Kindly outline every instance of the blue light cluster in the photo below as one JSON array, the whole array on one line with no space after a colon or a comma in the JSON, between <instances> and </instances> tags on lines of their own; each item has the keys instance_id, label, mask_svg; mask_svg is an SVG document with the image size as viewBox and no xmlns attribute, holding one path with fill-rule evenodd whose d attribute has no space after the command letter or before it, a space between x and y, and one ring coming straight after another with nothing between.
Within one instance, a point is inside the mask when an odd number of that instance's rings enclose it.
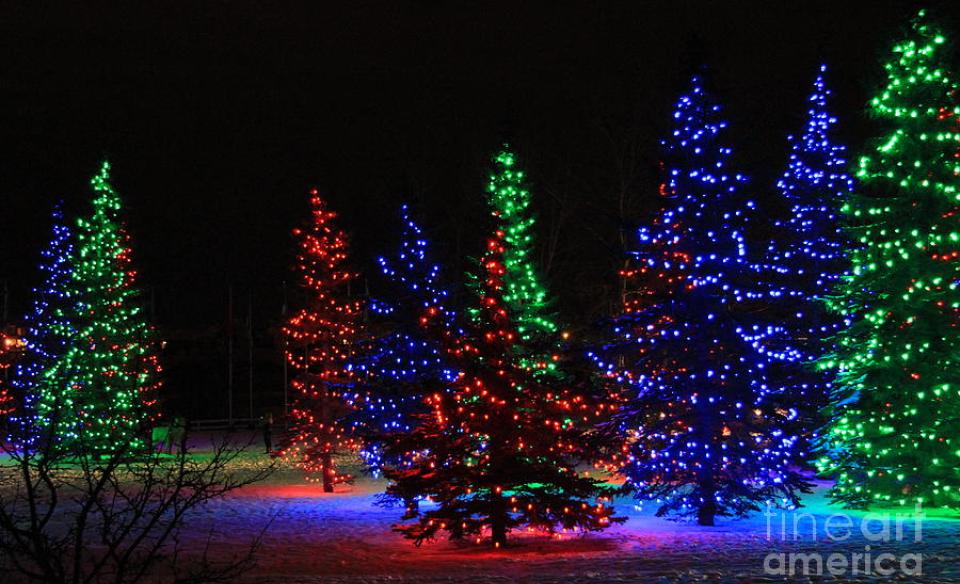
<instances>
[{"instance_id":1,"label":"blue light cluster","mask_svg":"<svg viewBox=\"0 0 960 584\"><path fill-rule=\"evenodd\" d=\"M770 295L781 300L790 317L787 321L797 325L790 336L810 339L805 345L805 360L817 359L823 352L823 344L819 341L836 333L841 323L826 310L823 298L837 287L846 272L847 252L851 244L842 232L838 218L839 209L854 187L854 181L846 172L845 148L831 138L837 119L828 112L827 102L831 92L826 87L824 76L827 67L822 64L809 99L806 127L799 137L790 136L791 148L787 169L777 184L778 192L791 205L787 219L775 222L776 236L768 246L766 264L780 275Z\"/></svg>"},{"instance_id":2,"label":"blue light cluster","mask_svg":"<svg viewBox=\"0 0 960 584\"><path fill-rule=\"evenodd\" d=\"M43 279L41 285L34 289L32 309L25 317L26 333L24 337L25 351L15 370L11 385L22 398L23 409L14 415L15 430L19 429L22 433L20 437L26 447L33 444L37 438L36 417L54 408L51 400L57 399L57 371L52 369L67 349L75 330L66 310L69 302L67 284L72 278L73 269L69 260L73 250L70 228L65 224L61 204L57 203L52 213L52 236L47 246L41 253L40 269ZM45 428L48 424L40 421L37 426Z\"/></svg>"},{"instance_id":3,"label":"blue light cluster","mask_svg":"<svg viewBox=\"0 0 960 584\"><path fill-rule=\"evenodd\" d=\"M418 416L427 411L423 398L424 394L444 389L457 378L458 372L446 363L435 343L425 338L419 323L420 316L429 308L437 310L446 325L453 326L455 315L448 307L449 291L441 284L440 267L429 260L429 245L417 223L412 219L409 207L404 204L400 210L402 225L401 246L395 257L379 257L378 262L384 275L398 290L392 303L372 302L376 314L391 318L392 330L369 341L351 365L356 372L360 388L347 398L357 410L349 422L355 433L365 439L361 454L372 469L378 470L387 456L392 464L398 463L385 447L385 440L392 434L410 432L418 422Z\"/></svg>"},{"instance_id":4,"label":"blue light cluster","mask_svg":"<svg viewBox=\"0 0 960 584\"><path fill-rule=\"evenodd\" d=\"M590 354L624 403L612 424L625 441L625 455L615 463L640 498L658 502L658 514L695 515L700 523L712 526L715 516L746 514L765 502L786 506L797 505L799 493L808 486L795 467L806 457L801 438L802 429L791 389L769 370L780 361L800 358L795 349L768 350L770 340L785 335L784 327L767 325L758 307L770 291L765 281L773 272L765 268L748 239L748 227L756 206L746 194L747 177L729 169L732 150L724 142L726 123L720 118L720 108L704 90L699 76L693 78L690 90L677 101L671 136L664 140L661 193L664 207L648 226L640 228L629 266L622 271L625 287L623 312L612 322L612 341Z\"/></svg>"},{"instance_id":5,"label":"blue light cluster","mask_svg":"<svg viewBox=\"0 0 960 584\"><path fill-rule=\"evenodd\" d=\"M816 366L816 361L832 350L831 339L846 323L837 310L829 310L827 300L836 290L847 270L847 253L853 244L843 235L838 211L853 191L854 181L846 172L845 147L832 139L837 120L828 110L829 91L825 81L826 66L821 65L808 100L806 123L802 134L788 137L791 147L787 167L776 187L789 209L785 219L775 221L773 235L758 271L768 275L762 279L768 284L766 315L777 333L761 339L767 352L779 360L777 374L810 417L828 403L833 372Z\"/></svg>"}]
</instances>

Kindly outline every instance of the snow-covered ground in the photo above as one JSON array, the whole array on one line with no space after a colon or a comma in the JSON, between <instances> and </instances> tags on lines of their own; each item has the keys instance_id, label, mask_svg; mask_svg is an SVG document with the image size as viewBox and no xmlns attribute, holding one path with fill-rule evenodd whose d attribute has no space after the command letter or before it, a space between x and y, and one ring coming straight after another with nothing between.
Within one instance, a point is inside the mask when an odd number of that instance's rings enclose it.
<instances>
[{"instance_id":1,"label":"snow-covered ground","mask_svg":"<svg viewBox=\"0 0 960 584\"><path fill-rule=\"evenodd\" d=\"M351 485L340 485L334 494L324 494L319 486L305 483L297 471L284 468L265 483L252 486L210 506L196 520L198 538L206 525L215 526L223 535L213 542L219 554L240 553L267 524L256 567L244 577L250 583L377 582L718 582L735 581L759 582L784 580L777 570L795 568L794 581L909 581L960 582L960 520L955 513L925 510L918 536L915 516L899 517L900 533L895 509L875 515L857 512L828 520L828 516L845 511L828 505L824 499L825 483L818 484L816 492L805 499L806 507L795 513L760 514L744 520L720 519L716 527L708 528L654 517L652 505L640 510L630 498L617 501L617 510L629 520L604 532L554 540L541 536L516 536L508 549L494 551L483 545L436 542L417 547L390 530L402 511L379 507L374 502L384 483L365 476ZM790 558L789 553L819 554L823 562L823 576L801 577L804 559ZM918 555L922 556L922 577L900 573L902 559L913 572ZM876 559L881 558L879 568L894 567L895 575L877 573ZM868 553L871 574L864 574L864 558ZM816 558L808 557L812 571L816 573ZM836 575L830 575L829 566L834 565ZM858 563L859 574L850 564Z\"/></svg>"}]
</instances>

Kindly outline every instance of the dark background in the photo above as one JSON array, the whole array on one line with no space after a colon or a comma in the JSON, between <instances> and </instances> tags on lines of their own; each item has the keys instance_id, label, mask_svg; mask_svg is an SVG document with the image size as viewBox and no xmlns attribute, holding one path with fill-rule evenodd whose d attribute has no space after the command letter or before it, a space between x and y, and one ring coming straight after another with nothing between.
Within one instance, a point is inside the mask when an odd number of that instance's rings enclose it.
<instances>
[{"instance_id":1,"label":"dark background","mask_svg":"<svg viewBox=\"0 0 960 584\"><path fill-rule=\"evenodd\" d=\"M235 292L237 395L246 395L245 313L252 298L257 410L277 403L282 384L273 339L292 260L290 228L305 219L308 187L317 186L331 200L354 239L356 265L369 276L372 294L379 286L373 259L397 244L396 208L402 200L414 203L454 281L481 247L488 222L482 199L489 154L505 139L514 143L530 176L540 218L542 262L565 323L584 328L614 307L620 234L655 211L657 144L694 61L703 60L727 115L738 164L752 177L756 196L773 213L778 207L771 188L786 160L786 134L802 129L805 99L819 64L826 61L841 135L855 152L870 133L863 105L882 78L881 62L920 3L878 0L865 2L803 0L790 2L684 1L633 2L629 7L600 3L467 2L147 2L119 8L84 3L38 6L4 1L0 7L0 280L7 282L10 321L27 310L54 199L63 198L71 211L82 210L90 195L86 183L104 157L114 164L114 184L127 203L135 256L160 329L170 342L166 356L171 407L195 416L220 416L225 385L228 282ZM933 14L952 38L960 33L960 9L933 1Z\"/></svg>"}]
</instances>

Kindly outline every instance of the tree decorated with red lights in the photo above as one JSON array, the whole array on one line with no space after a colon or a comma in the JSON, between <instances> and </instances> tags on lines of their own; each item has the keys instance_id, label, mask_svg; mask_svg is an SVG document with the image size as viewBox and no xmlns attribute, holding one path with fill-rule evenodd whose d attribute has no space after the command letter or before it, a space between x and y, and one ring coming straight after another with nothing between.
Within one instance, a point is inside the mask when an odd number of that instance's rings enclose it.
<instances>
[{"instance_id":1,"label":"tree decorated with red lights","mask_svg":"<svg viewBox=\"0 0 960 584\"><path fill-rule=\"evenodd\" d=\"M487 535L496 547L506 543L508 532L520 527L557 534L603 529L613 522L622 521L604 501L613 494L613 488L576 471L576 463L588 457L581 427L594 419L601 408L586 401L570 388L546 385L536 373L523 365L513 346L521 339L503 302L504 232L498 230L490 240L481 263L485 274L478 313L462 330L444 325L441 311L429 306L421 319L428 334L439 339L445 353L461 372L448 391L435 392L424 399L431 410L411 433L400 438L412 461L410 465L385 470L391 482L386 494L407 500L414 494L431 499L437 506L418 513L408 513L412 521L394 528L418 544L445 531L453 541L471 537L481 542Z\"/></svg>"},{"instance_id":2,"label":"tree decorated with red lights","mask_svg":"<svg viewBox=\"0 0 960 584\"><path fill-rule=\"evenodd\" d=\"M8 390L3 380L0 377L0 423L6 423L7 417L15 411L13 399Z\"/></svg>"},{"instance_id":3,"label":"tree decorated with red lights","mask_svg":"<svg viewBox=\"0 0 960 584\"><path fill-rule=\"evenodd\" d=\"M7 370L12 367L22 349L22 345L21 341L13 336L0 332L0 424L7 422L7 417L15 411L15 403L6 383L5 380Z\"/></svg>"},{"instance_id":4,"label":"tree decorated with red lights","mask_svg":"<svg viewBox=\"0 0 960 584\"><path fill-rule=\"evenodd\" d=\"M351 409L344 397L357 382L349 366L361 334L362 301L350 298L349 287L358 274L348 267L349 242L346 233L334 224L337 216L314 189L311 193L312 221L308 227L293 230L298 242L296 270L306 298L305 306L295 313L282 329L285 342L285 358L297 373L291 384L298 397L291 412L294 425L292 436L281 455L306 471L308 480L321 480L325 492L332 492L334 484L350 480L349 475L338 473L335 457L355 451L357 444L340 422Z\"/></svg>"}]
</instances>

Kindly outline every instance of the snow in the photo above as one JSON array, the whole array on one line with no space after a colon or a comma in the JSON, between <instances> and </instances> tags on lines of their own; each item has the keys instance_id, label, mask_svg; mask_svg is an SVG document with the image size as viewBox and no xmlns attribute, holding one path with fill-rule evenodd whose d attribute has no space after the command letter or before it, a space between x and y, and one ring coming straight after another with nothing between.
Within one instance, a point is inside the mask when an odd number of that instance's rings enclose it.
<instances>
[{"instance_id":1,"label":"snow","mask_svg":"<svg viewBox=\"0 0 960 584\"><path fill-rule=\"evenodd\" d=\"M419 548L390 530L403 511L376 506L375 502L384 485L383 481L363 476L351 485L338 485L335 493L325 494L319 486L305 483L296 469L282 469L266 482L252 486L208 506L196 520L195 537L205 539L208 525L226 535L214 540L218 555L240 554L266 526L256 568L245 575L245 583L391 582L605 582L782 581L782 576L764 573L764 561L769 553L814 552L825 554L863 554L868 544L870 554L893 553L899 558L906 553L922 553L923 582L960 582L960 520L955 512L925 510L920 542L914 542L914 516L902 516L900 541L872 541L860 531L864 521L871 533L880 533L881 518L861 512L850 512L851 535L843 541L829 541L824 525L829 515L845 511L828 505L824 495L827 483L818 483L814 494L807 496L798 521L797 540L793 540L793 514L768 517L761 513L742 520L721 518L713 528L655 518L652 505L642 509L629 497L616 502L619 513L630 517L626 523L603 532L554 540L542 535L514 534L511 547L495 551L484 545L452 543L444 540L425 544ZM848 570L840 577L823 576L836 581L890 581L889 577L877 574L855 576ZM896 534L894 514L903 510L885 510L892 534ZM834 534L843 534L841 518L833 518ZM780 539L781 516L788 541Z\"/></svg>"}]
</instances>

